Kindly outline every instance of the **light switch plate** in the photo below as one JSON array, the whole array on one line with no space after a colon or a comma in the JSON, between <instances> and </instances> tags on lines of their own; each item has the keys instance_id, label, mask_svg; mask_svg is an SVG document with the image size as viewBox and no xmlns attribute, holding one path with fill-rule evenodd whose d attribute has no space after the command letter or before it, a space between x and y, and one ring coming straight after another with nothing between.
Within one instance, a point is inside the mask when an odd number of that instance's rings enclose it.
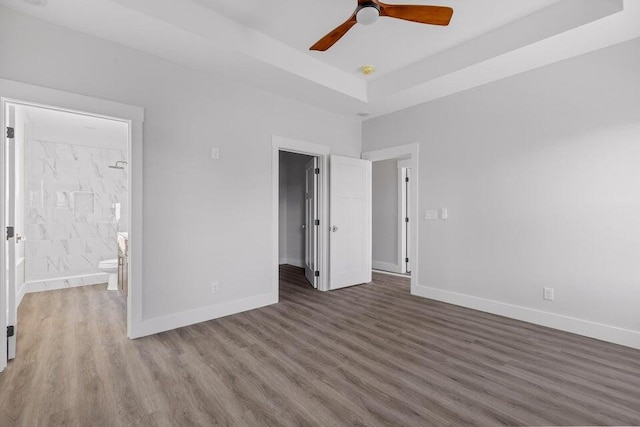
<instances>
[{"instance_id":1,"label":"light switch plate","mask_svg":"<svg viewBox=\"0 0 640 427\"><path fill-rule=\"evenodd\" d=\"M213 148L211 152L211 158L214 159L219 159L220 153L220 152L219 148Z\"/></svg>"},{"instance_id":2,"label":"light switch plate","mask_svg":"<svg viewBox=\"0 0 640 427\"><path fill-rule=\"evenodd\" d=\"M426 210L425 213L425 217L424 215L425 220L438 220L438 211L436 210Z\"/></svg>"},{"instance_id":3,"label":"light switch plate","mask_svg":"<svg viewBox=\"0 0 640 427\"><path fill-rule=\"evenodd\" d=\"M448 218L448 209L446 208L442 208L441 211L441 219L443 220L447 220Z\"/></svg>"}]
</instances>

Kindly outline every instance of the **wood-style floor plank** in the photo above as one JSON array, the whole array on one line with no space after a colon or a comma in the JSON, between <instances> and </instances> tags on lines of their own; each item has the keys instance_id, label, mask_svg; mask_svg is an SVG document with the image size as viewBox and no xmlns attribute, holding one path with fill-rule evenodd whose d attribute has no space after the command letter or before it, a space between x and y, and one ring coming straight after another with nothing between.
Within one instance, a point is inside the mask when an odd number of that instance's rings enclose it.
<instances>
[{"instance_id":1,"label":"wood-style floor plank","mask_svg":"<svg viewBox=\"0 0 640 427\"><path fill-rule=\"evenodd\" d=\"M281 266L279 304L132 341L126 338L125 301L119 293L107 292L103 285L26 295L19 311L18 356L0 376L0 426L189 426L230 425L246 426L439 425L640 425L640 351L452 305L410 296L408 279L375 273L373 283L326 293L312 290L300 268Z\"/></svg>"}]
</instances>

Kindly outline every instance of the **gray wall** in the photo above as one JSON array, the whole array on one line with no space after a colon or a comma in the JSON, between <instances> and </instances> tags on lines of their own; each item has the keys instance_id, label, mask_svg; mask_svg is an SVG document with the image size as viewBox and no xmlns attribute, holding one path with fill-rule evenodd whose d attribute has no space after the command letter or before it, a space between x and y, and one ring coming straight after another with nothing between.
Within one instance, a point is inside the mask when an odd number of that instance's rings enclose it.
<instances>
[{"instance_id":1,"label":"gray wall","mask_svg":"<svg viewBox=\"0 0 640 427\"><path fill-rule=\"evenodd\" d=\"M397 272L399 268L398 263L398 175L397 159L372 162L372 241L373 267L378 269Z\"/></svg>"},{"instance_id":2,"label":"gray wall","mask_svg":"<svg viewBox=\"0 0 640 427\"><path fill-rule=\"evenodd\" d=\"M287 158L286 153L280 151L279 156L279 236L279 264L286 264L287 252L287 202L288 188L287 173L288 169L287 164Z\"/></svg>"},{"instance_id":3,"label":"gray wall","mask_svg":"<svg viewBox=\"0 0 640 427\"><path fill-rule=\"evenodd\" d=\"M232 82L131 49L46 23L0 7L0 57L12 59L0 61L0 77L139 106L145 109L144 136L143 289L143 319L168 316L205 307L219 306L267 294L271 292L272 220L271 138L273 134L328 145L335 154L359 157L361 150L361 127L360 122ZM220 160L212 160L210 154L213 147L220 148ZM213 281L220 282L218 294L210 292ZM178 226L180 233L170 232Z\"/></svg>"},{"instance_id":4,"label":"gray wall","mask_svg":"<svg viewBox=\"0 0 640 427\"><path fill-rule=\"evenodd\" d=\"M640 261L640 54L640 39L605 49L366 122L363 129L363 150L370 150L419 141L419 210L449 207L449 221L419 221L419 286L510 304L515 313L522 307L640 332ZM552 302L542 300L543 287L555 287L556 300Z\"/></svg>"}]
</instances>

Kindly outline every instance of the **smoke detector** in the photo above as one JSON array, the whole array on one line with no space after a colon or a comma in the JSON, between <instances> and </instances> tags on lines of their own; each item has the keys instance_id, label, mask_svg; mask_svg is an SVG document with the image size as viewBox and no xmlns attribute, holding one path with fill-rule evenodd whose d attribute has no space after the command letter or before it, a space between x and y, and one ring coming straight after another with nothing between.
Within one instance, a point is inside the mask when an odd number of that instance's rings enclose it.
<instances>
[{"instance_id":1,"label":"smoke detector","mask_svg":"<svg viewBox=\"0 0 640 427\"><path fill-rule=\"evenodd\" d=\"M375 66L371 65L365 65L361 67L361 71L363 75L370 75L374 74L376 70Z\"/></svg>"}]
</instances>

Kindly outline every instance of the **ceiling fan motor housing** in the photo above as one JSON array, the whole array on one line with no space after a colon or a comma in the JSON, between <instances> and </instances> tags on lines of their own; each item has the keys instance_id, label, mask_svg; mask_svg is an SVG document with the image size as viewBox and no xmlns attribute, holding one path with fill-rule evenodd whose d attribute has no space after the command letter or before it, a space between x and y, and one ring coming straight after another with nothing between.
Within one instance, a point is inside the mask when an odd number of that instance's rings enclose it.
<instances>
[{"instance_id":1,"label":"ceiling fan motor housing","mask_svg":"<svg viewBox=\"0 0 640 427\"><path fill-rule=\"evenodd\" d=\"M377 20L380 15L380 6L376 3L372 1L368 1L361 4L356 8L356 18L357 22L364 25L368 25L372 24Z\"/></svg>"}]
</instances>

